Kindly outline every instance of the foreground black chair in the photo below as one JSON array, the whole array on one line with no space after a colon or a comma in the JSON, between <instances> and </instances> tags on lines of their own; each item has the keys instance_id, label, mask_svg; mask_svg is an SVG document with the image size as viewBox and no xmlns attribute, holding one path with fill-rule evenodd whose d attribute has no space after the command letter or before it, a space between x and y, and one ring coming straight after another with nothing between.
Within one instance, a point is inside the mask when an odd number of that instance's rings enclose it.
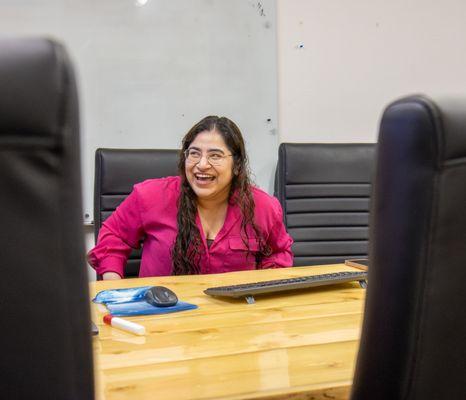
<instances>
[{"instance_id":1,"label":"foreground black chair","mask_svg":"<svg viewBox=\"0 0 466 400\"><path fill-rule=\"evenodd\" d=\"M375 153L375 145L366 143L344 143L326 144L304 143L282 143L279 148L279 155L275 183L275 193L283 208L285 224L289 233L294 239L294 266L340 263L349 258L358 258L367 256L369 201Z\"/></svg>"},{"instance_id":2,"label":"foreground black chair","mask_svg":"<svg viewBox=\"0 0 466 400\"><path fill-rule=\"evenodd\" d=\"M464 287L466 276L466 102L445 100L435 103L425 97L414 96L402 99L388 106L381 121L375 187L371 211L369 280L363 329L352 395L353 400L367 399L390 400L460 399L466 396L466 324L465 320L466 298Z\"/></svg>"},{"instance_id":3,"label":"foreground black chair","mask_svg":"<svg viewBox=\"0 0 466 400\"><path fill-rule=\"evenodd\" d=\"M95 156L94 215L94 232L96 241L102 224L126 197L131 193L134 184L138 183L150 178L159 178L178 174L177 166L179 150L143 149L97 149ZM132 251L125 268L125 277L138 277L141 258L141 249Z\"/></svg>"},{"instance_id":4,"label":"foreground black chair","mask_svg":"<svg viewBox=\"0 0 466 400\"><path fill-rule=\"evenodd\" d=\"M94 399L88 284L84 256L83 229L80 182L78 107L74 76L64 48L53 41L38 39L0 39L0 206L0 312L1 318L0 341L2 345L0 360L0 397L7 399Z\"/></svg>"}]
</instances>

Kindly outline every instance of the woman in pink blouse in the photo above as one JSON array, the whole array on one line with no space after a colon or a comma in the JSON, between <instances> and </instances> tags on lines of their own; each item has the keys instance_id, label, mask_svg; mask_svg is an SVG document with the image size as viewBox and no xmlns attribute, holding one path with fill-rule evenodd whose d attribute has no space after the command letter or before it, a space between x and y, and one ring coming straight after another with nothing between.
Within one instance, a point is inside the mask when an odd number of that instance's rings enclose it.
<instances>
[{"instance_id":1,"label":"woman in pink blouse","mask_svg":"<svg viewBox=\"0 0 466 400\"><path fill-rule=\"evenodd\" d=\"M240 130L232 121L224 117L208 116L193 126L183 139L178 167L180 176L147 180L134 186L134 190L103 224L100 230L97 245L88 254L89 262L104 279L118 279L122 277L125 264L132 248L138 248L140 241L144 239L139 277L152 276L215 273L264 268L285 267L292 265L293 257L291 250L292 240L284 227L281 207L277 199L251 185L244 143Z\"/></svg>"}]
</instances>

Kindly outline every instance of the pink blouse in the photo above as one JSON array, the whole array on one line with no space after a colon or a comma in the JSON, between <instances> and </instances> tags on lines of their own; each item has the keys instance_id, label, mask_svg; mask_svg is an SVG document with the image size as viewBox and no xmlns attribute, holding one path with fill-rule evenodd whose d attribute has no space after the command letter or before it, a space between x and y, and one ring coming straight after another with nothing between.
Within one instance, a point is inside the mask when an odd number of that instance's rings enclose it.
<instances>
[{"instance_id":1,"label":"pink blouse","mask_svg":"<svg viewBox=\"0 0 466 400\"><path fill-rule=\"evenodd\" d=\"M180 177L169 177L159 179L151 179L135 185L132 192L103 224L99 233L97 246L88 253L89 263L96 269L97 273L115 272L123 276L124 267L132 248L139 248L142 237L144 239L139 277L172 275L172 264L171 249L177 236L177 202L180 192ZM200 232L204 249L200 261L201 274L256 269L254 256L247 253L247 249L241 237L241 213L238 206L229 204L224 224L212 244L208 247L200 220L197 214L196 222ZM286 231L283 221L281 207L277 199L257 188L252 189L255 205L255 221L272 250L271 255L263 259L258 268L292 267L293 257L291 250L292 240ZM259 249L257 239L251 238L248 245L252 251Z\"/></svg>"}]
</instances>

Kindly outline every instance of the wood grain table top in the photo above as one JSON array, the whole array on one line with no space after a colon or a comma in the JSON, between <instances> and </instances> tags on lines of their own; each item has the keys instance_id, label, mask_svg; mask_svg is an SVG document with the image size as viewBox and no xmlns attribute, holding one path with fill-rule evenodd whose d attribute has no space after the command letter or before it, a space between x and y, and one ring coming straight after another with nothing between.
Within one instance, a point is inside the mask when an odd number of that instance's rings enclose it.
<instances>
[{"instance_id":1,"label":"wood grain table top","mask_svg":"<svg viewBox=\"0 0 466 400\"><path fill-rule=\"evenodd\" d=\"M91 296L104 289L156 285L166 286L174 291L181 300L198 305L198 309L159 315L128 317L127 319L146 327L146 336L137 336L103 324L102 318L106 311L103 306L92 303L93 319L100 331L93 339L97 398L106 400L129 399L232 399L346 399L349 395L361 329L365 291L355 282L270 295L257 296L255 304L249 304L243 299L224 299L207 296L202 291L208 287L286 278L341 271L356 270L342 264L321 266L299 267L193 276L174 276L92 282L90 286Z\"/></svg>"}]
</instances>

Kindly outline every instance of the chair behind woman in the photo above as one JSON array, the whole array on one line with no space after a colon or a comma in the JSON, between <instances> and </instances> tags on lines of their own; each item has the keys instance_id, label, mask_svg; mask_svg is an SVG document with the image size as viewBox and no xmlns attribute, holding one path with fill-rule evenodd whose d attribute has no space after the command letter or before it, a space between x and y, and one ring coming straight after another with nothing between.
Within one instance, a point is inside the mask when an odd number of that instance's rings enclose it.
<instances>
[{"instance_id":1,"label":"chair behind woman","mask_svg":"<svg viewBox=\"0 0 466 400\"><path fill-rule=\"evenodd\" d=\"M134 185L147 179L178 175L177 163L180 150L170 149L119 149L101 148L96 150L95 157L94 207L94 230L96 244L101 225L131 192ZM137 277L139 272L141 257L141 249L134 250L130 255L125 268L125 277Z\"/></svg>"},{"instance_id":2,"label":"chair behind woman","mask_svg":"<svg viewBox=\"0 0 466 400\"><path fill-rule=\"evenodd\" d=\"M280 145L275 183L275 194L280 201L283 209L285 224L289 233L294 239L293 249L295 266L341 263L346 259L367 257L369 204L372 176L375 154L375 143L283 143Z\"/></svg>"}]
</instances>

